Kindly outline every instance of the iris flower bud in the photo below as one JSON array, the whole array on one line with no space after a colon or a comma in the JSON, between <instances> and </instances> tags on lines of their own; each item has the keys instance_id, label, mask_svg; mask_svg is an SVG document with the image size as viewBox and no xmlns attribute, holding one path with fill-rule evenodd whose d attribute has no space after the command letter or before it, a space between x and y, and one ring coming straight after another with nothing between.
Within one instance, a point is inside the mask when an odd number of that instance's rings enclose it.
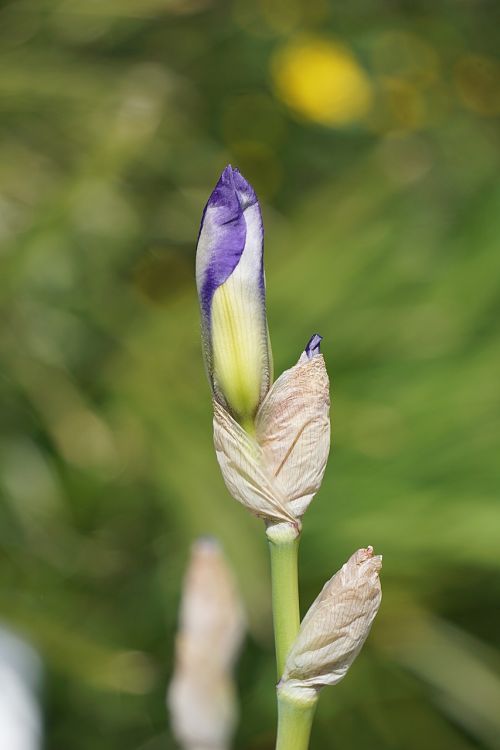
<instances>
[{"instance_id":1,"label":"iris flower bud","mask_svg":"<svg viewBox=\"0 0 500 750\"><path fill-rule=\"evenodd\" d=\"M270 385L272 365L265 306L265 287L263 263L263 228L260 208L254 190L237 169L229 165L223 172L205 207L198 239L196 262L196 277L201 310L203 345L207 371L215 400L226 409L242 424L251 422Z\"/></svg>"},{"instance_id":2,"label":"iris flower bud","mask_svg":"<svg viewBox=\"0 0 500 750\"><path fill-rule=\"evenodd\" d=\"M213 394L215 447L224 480L232 496L269 524L288 523L299 529L301 517L320 485L325 470L330 444L329 401L329 382L320 348L321 335L313 335L295 366L283 373L272 386L272 366L266 316L263 259L263 230L260 209L253 189L236 169L228 166L222 174L205 208L198 239L196 272L201 311L204 356Z\"/></svg>"},{"instance_id":3,"label":"iris flower bud","mask_svg":"<svg viewBox=\"0 0 500 750\"><path fill-rule=\"evenodd\" d=\"M297 637L289 653L278 689L292 695L296 693L303 698L310 692L313 697L322 686L336 684L343 678L365 642L381 601L381 588L378 574L382 564L382 556L373 556L373 547L356 551L343 566L326 584L304 618Z\"/></svg>"}]
</instances>

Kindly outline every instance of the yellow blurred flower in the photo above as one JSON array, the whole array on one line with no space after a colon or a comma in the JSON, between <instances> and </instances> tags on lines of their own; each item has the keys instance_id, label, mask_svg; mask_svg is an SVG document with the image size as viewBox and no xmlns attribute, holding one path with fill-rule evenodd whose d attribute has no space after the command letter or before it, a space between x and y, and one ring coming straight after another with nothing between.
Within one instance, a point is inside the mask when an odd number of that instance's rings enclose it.
<instances>
[{"instance_id":1,"label":"yellow blurred flower","mask_svg":"<svg viewBox=\"0 0 500 750\"><path fill-rule=\"evenodd\" d=\"M373 96L370 81L353 54L349 49L341 45L320 37L304 37L288 43L275 54L272 63L272 73L276 94L286 105L308 119L327 126L344 126L363 119L371 108Z\"/></svg>"}]
</instances>

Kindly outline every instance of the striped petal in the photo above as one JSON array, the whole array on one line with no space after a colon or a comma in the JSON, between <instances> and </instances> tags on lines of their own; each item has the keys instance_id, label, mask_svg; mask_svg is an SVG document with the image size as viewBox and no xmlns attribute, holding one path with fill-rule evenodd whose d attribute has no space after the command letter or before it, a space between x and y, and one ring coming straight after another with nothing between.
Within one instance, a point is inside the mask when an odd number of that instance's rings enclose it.
<instances>
[{"instance_id":1,"label":"striped petal","mask_svg":"<svg viewBox=\"0 0 500 750\"><path fill-rule=\"evenodd\" d=\"M252 420L270 385L272 368L266 317L263 260L263 229L260 209L254 190L236 169L228 166L222 174L205 208L201 224L197 247L196 276L201 310L204 353L208 374L215 399L224 406L242 423Z\"/></svg>"}]
</instances>

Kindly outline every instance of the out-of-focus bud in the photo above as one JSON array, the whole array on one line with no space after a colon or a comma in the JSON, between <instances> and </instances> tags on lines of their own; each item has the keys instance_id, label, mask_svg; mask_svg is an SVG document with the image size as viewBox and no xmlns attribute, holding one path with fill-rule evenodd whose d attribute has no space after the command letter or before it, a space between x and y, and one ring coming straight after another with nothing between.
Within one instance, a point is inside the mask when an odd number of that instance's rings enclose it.
<instances>
[{"instance_id":1,"label":"out-of-focus bud","mask_svg":"<svg viewBox=\"0 0 500 750\"><path fill-rule=\"evenodd\" d=\"M303 697L309 693L314 694L325 685L334 685L343 678L365 642L381 601L381 588L378 574L382 564L382 556L373 556L372 546L355 552L343 566L325 585L320 594L311 606L302 623L297 637L288 655L283 675L278 688L290 695L295 692Z\"/></svg>"},{"instance_id":2,"label":"out-of-focus bud","mask_svg":"<svg viewBox=\"0 0 500 750\"><path fill-rule=\"evenodd\" d=\"M198 240L196 260L196 277L201 309L203 342L205 361L215 400L225 408L241 423L251 423L260 404L268 390L272 379L272 366L265 306L265 287L263 263L263 229L260 208L253 188L236 169L229 165L223 172L204 210Z\"/></svg>"},{"instance_id":3,"label":"out-of-focus bud","mask_svg":"<svg viewBox=\"0 0 500 750\"><path fill-rule=\"evenodd\" d=\"M227 750L236 723L237 713L235 690L232 673L241 645L245 628L243 611L234 580L219 546L215 540L201 539L193 545L190 562L184 583L177 639L175 672L168 691L168 701L173 731L177 740L185 750Z\"/></svg>"},{"instance_id":4,"label":"out-of-focus bud","mask_svg":"<svg viewBox=\"0 0 500 750\"><path fill-rule=\"evenodd\" d=\"M256 515L271 523L288 522L299 528L301 518L315 494L319 490L326 466L330 446L329 397L329 383L324 361L319 349L321 337L317 334L312 337L295 366L285 372L275 381L261 405L255 417L255 434L248 434L218 402L214 402L214 439L218 461L226 484L231 494Z\"/></svg>"},{"instance_id":5,"label":"out-of-focus bud","mask_svg":"<svg viewBox=\"0 0 500 750\"><path fill-rule=\"evenodd\" d=\"M5 750L39 750L42 746L42 723L38 692L41 675L41 665L38 655L27 644L5 629L0 627L0 749Z\"/></svg>"}]
</instances>

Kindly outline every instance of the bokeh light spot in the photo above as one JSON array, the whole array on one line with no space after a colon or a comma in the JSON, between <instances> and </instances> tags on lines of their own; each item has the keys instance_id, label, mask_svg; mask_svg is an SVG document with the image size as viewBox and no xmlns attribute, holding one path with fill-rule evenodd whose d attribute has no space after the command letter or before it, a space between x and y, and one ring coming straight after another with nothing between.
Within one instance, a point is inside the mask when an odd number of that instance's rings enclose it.
<instances>
[{"instance_id":1,"label":"bokeh light spot","mask_svg":"<svg viewBox=\"0 0 500 750\"><path fill-rule=\"evenodd\" d=\"M408 81L400 78L392 78L385 81L383 85L383 94L391 123L392 123L392 129L401 130L414 130L419 128L425 123L426 117L426 104L424 98L418 88Z\"/></svg>"},{"instance_id":2,"label":"bokeh light spot","mask_svg":"<svg viewBox=\"0 0 500 750\"><path fill-rule=\"evenodd\" d=\"M375 71L384 76L402 77L424 87L437 79L439 68L439 60L436 51L425 41L415 34L402 31L390 31L382 34L375 39L372 58Z\"/></svg>"},{"instance_id":3,"label":"bokeh light spot","mask_svg":"<svg viewBox=\"0 0 500 750\"><path fill-rule=\"evenodd\" d=\"M483 116L495 116L500 115L500 62L492 58L469 54L459 59L455 67L455 82L460 99L465 107Z\"/></svg>"},{"instance_id":4,"label":"bokeh light spot","mask_svg":"<svg viewBox=\"0 0 500 750\"><path fill-rule=\"evenodd\" d=\"M278 32L285 33L289 32L298 27L301 21L302 12L300 0L260 0L259 3L261 13L267 25L272 29Z\"/></svg>"}]
</instances>

